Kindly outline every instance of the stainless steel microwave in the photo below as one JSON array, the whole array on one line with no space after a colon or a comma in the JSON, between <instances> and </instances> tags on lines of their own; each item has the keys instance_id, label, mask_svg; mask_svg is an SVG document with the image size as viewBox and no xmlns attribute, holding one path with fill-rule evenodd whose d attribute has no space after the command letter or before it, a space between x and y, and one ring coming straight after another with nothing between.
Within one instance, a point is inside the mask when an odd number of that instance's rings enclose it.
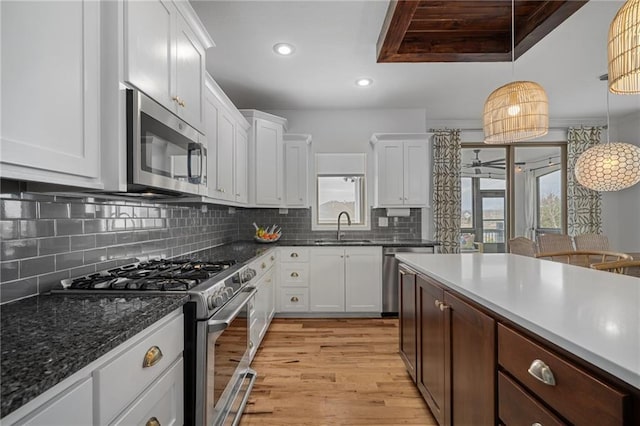
<instances>
[{"instance_id":1,"label":"stainless steel microwave","mask_svg":"<svg viewBox=\"0 0 640 426\"><path fill-rule=\"evenodd\" d=\"M207 174L207 151L204 136L177 116L139 91L127 89L126 98L128 164L127 171L129 192L146 192L176 195L181 194L206 194Z\"/></svg>"}]
</instances>

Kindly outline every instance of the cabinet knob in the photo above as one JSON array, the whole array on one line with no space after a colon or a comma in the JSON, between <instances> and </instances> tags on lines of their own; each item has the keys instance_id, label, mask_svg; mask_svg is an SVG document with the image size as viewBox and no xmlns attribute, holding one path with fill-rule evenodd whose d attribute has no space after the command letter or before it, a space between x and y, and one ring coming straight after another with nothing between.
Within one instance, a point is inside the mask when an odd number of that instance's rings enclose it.
<instances>
[{"instance_id":1,"label":"cabinet knob","mask_svg":"<svg viewBox=\"0 0 640 426\"><path fill-rule=\"evenodd\" d=\"M179 104L180 100L181 99L177 96L173 96L172 99L175 102Z\"/></svg>"},{"instance_id":2,"label":"cabinet knob","mask_svg":"<svg viewBox=\"0 0 640 426\"><path fill-rule=\"evenodd\" d=\"M242 195L240 193L236 193L236 197L237 195L238 197Z\"/></svg>"},{"instance_id":3,"label":"cabinet knob","mask_svg":"<svg viewBox=\"0 0 640 426\"><path fill-rule=\"evenodd\" d=\"M275 256L271 256L270 259L272 261L276 260L275 259Z\"/></svg>"},{"instance_id":4,"label":"cabinet knob","mask_svg":"<svg viewBox=\"0 0 640 426\"><path fill-rule=\"evenodd\" d=\"M264 269L266 268L266 264L264 262L261 264L261 268Z\"/></svg>"},{"instance_id":5,"label":"cabinet knob","mask_svg":"<svg viewBox=\"0 0 640 426\"><path fill-rule=\"evenodd\" d=\"M407 199L408 201L408 197L404 197L405 202Z\"/></svg>"},{"instance_id":6,"label":"cabinet knob","mask_svg":"<svg viewBox=\"0 0 640 426\"><path fill-rule=\"evenodd\" d=\"M283 198L279 197L276 199L280 200Z\"/></svg>"},{"instance_id":7,"label":"cabinet knob","mask_svg":"<svg viewBox=\"0 0 640 426\"><path fill-rule=\"evenodd\" d=\"M531 426L543 426L541 423L537 422L533 423L532 422Z\"/></svg>"},{"instance_id":8,"label":"cabinet knob","mask_svg":"<svg viewBox=\"0 0 640 426\"><path fill-rule=\"evenodd\" d=\"M186 104L184 100L180 100L178 103L180 106L184 108L185 106L186 108Z\"/></svg>"},{"instance_id":9,"label":"cabinet knob","mask_svg":"<svg viewBox=\"0 0 640 426\"><path fill-rule=\"evenodd\" d=\"M152 417L146 422L146 426L161 426L160 422L159 421L156 417Z\"/></svg>"},{"instance_id":10,"label":"cabinet knob","mask_svg":"<svg viewBox=\"0 0 640 426\"><path fill-rule=\"evenodd\" d=\"M536 358L531 364L528 370L528 373L538 380L549 386L555 386L556 382L553 373L548 365L542 361Z\"/></svg>"},{"instance_id":11,"label":"cabinet knob","mask_svg":"<svg viewBox=\"0 0 640 426\"><path fill-rule=\"evenodd\" d=\"M159 347L157 346L153 346L149 348L145 354L143 361L143 368L151 367L155 365L162 359L163 355Z\"/></svg>"},{"instance_id":12,"label":"cabinet knob","mask_svg":"<svg viewBox=\"0 0 640 426\"><path fill-rule=\"evenodd\" d=\"M299 201L303 201L303 198L299 198Z\"/></svg>"},{"instance_id":13,"label":"cabinet knob","mask_svg":"<svg viewBox=\"0 0 640 426\"><path fill-rule=\"evenodd\" d=\"M251 341L249 341L249 347L252 349L254 347L254 343Z\"/></svg>"},{"instance_id":14,"label":"cabinet knob","mask_svg":"<svg viewBox=\"0 0 640 426\"><path fill-rule=\"evenodd\" d=\"M439 308L442 312L443 311L450 308L450 306L445 304L446 303L440 303Z\"/></svg>"},{"instance_id":15,"label":"cabinet knob","mask_svg":"<svg viewBox=\"0 0 640 426\"><path fill-rule=\"evenodd\" d=\"M294 278L300 277L299 276L299 274L297 272L293 272L289 275Z\"/></svg>"},{"instance_id":16,"label":"cabinet knob","mask_svg":"<svg viewBox=\"0 0 640 426\"><path fill-rule=\"evenodd\" d=\"M294 297L291 297L290 301L293 302L297 302L299 301L298 297L292 296Z\"/></svg>"},{"instance_id":17,"label":"cabinet knob","mask_svg":"<svg viewBox=\"0 0 640 426\"><path fill-rule=\"evenodd\" d=\"M403 200L403 197L399 197L399 200Z\"/></svg>"},{"instance_id":18,"label":"cabinet knob","mask_svg":"<svg viewBox=\"0 0 640 426\"><path fill-rule=\"evenodd\" d=\"M267 279L266 281L267 283L271 283L273 281L271 279Z\"/></svg>"},{"instance_id":19,"label":"cabinet knob","mask_svg":"<svg viewBox=\"0 0 640 426\"><path fill-rule=\"evenodd\" d=\"M439 309L439 305L440 306L442 302L437 299L434 302L435 307L438 307Z\"/></svg>"},{"instance_id":20,"label":"cabinet knob","mask_svg":"<svg viewBox=\"0 0 640 426\"><path fill-rule=\"evenodd\" d=\"M294 252L290 254L290 257L295 258L299 257L297 253L295 252Z\"/></svg>"}]
</instances>

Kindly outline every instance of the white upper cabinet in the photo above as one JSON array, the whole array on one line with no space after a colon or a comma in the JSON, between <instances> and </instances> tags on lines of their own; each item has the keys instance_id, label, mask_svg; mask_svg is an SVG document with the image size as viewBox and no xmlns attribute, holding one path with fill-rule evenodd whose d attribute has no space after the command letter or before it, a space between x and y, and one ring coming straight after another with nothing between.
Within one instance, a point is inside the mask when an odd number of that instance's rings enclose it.
<instances>
[{"instance_id":1,"label":"white upper cabinet","mask_svg":"<svg viewBox=\"0 0 640 426\"><path fill-rule=\"evenodd\" d=\"M375 167L374 180L374 207L429 207L430 181L431 172L429 134L374 134L371 140L373 146Z\"/></svg>"},{"instance_id":2,"label":"white upper cabinet","mask_svg":"<svg viewBox=\"0 0 640 426\"><path fill-rule=\"evenodd\" d=\"M248 123L246 128L239 124L236 128L234 167L235 167L234 174L235 180L234 184L235 200L237 203L244 204L248 204L248 178L247 174L248 152Z\"/></svg>"},{"instance_id":3,"label":"white upper cabinet","mask_svg":"<svg viewBox=\"0 0 640 426\"><path fill-rule=\"evenodd\" d=\"M1 6L1 59L2 63L1 84L1 177L102 189L99 162L100 140L100 3L93 1L58 1L42 2L20 1L2 1Z\"/></svg>"},{"instance_id":4,"label":"white upper cabinet","mask_svg":"<svg viewBox=\"0 0 640 426\"><path fill-rule=\"evenodd\" d=\"M200 23L188 2L173 2L169 0L126 0L124 9L125 49L124 79L173 112L200 131L204 131L204 103L205 49L214 45L207 34L200 28Z\"/></svg>"},{"instance_id":5,"label":"white upper cabinet","mask_svg":"<svg viewBox=\"0 0 640 426\"><path fill-rule=\"evenodd\" d=\"M273 115L254 110L239 110L247 119L252 126L249 139L249 203L258 207L285 207L284 192L284 161L283 134L287 124L287 120Z\"/></svg>"},{"instance_id":6,"label":"white upper cabinet","mask_svg":"<svg viewBox=\"0 0 640 426\"><path fill-rule=\"evenodd\" d=\"M205 131L208 149L208 197L215 200L231 205L246 205L248 201L248 180L247 176L248 146L248 130L250 126L246 119L242 116L211 77L207 73L205 89Z\"/></svg>"},{"instance_id":7,"label":"white upper cabinet","mask_svg":"<svg viewBox=\"0 0 640 426\"><path fill-rule=\"evenodd\" d=\"M311 142L311 136L304 134L286 134L283 136L284 144L284 165L285 169L284 178L284 187L285 205L288 207L306 207L309 205L308 194L308 178L309 146Z\"/></svg>"}]
</instances>

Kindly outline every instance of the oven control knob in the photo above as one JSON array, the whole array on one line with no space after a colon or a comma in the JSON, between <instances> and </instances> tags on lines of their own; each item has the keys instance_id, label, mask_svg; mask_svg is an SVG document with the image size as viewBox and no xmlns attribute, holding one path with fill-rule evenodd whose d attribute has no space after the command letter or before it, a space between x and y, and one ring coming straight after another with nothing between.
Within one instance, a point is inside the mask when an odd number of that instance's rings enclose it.
<instances>
[{"instance_id":1,"label":"oven control knob","mask_svg":"<svg viewBox=\"0 0 640 426\"><path fill-rule=\"evenodd\" d=\"M225 295L226 293L227 298L231 298L231 295L232 297L234 292L233 288L229 287L227 287L224 289Z\"/></svg>"},{"instance_id":2,"label":"oven control knob","mask_svg":"<svg viewBox=\"0 0 640 426\"><path fill-rule=\"evenodd\" d=\"M209 300L209 308L212 309L221 306L224 302L223 298L221 295L215 294L211 296L210 296L208 302Z\"/></svg>"}]
</instances>

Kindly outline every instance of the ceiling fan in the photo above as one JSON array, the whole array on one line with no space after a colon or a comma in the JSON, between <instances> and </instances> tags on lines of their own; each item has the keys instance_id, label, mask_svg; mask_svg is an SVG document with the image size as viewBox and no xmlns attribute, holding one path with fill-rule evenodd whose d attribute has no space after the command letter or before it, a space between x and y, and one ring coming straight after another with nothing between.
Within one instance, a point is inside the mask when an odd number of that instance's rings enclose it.
<instances>
[{"instance_id":1,"label":"ceiling fan","mask_svg":"<svg viewBox=\"0 0 640 426\"><path fill-rule=\"evenodd\" d=\"M475 157L471 162L472 163L463 164L463 168L475 168L475 173L478 174L482 173L481 167L498 169L505 170L506 165L505 158L483 161L479 159L480 149L474 149Z\"/></svg>"}]
</instances>

